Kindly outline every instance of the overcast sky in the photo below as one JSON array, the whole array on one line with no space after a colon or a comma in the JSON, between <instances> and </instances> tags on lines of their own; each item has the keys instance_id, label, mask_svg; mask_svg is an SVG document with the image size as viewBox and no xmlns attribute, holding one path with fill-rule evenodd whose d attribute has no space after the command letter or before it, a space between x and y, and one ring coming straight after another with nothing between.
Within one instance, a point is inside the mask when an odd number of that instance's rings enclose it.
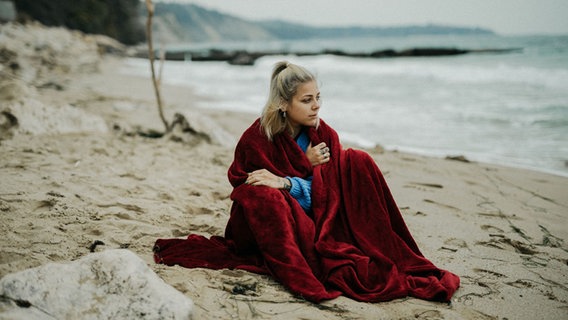
<instances>
[{"instance_id":1,"label":"overcast sky","mask_svg":"<svg viewBox=\"0 0 568 320\"><path fill-rule=\"evenodd\" d=\"M413 24L441 24L445 25L488 28L500 34L568 34L568 0L173 0L177 2L185 2L252 20L278 19L318 26L391 26ZM155 2L172 0L153 0Z\"/></svg>"}]
</instances>

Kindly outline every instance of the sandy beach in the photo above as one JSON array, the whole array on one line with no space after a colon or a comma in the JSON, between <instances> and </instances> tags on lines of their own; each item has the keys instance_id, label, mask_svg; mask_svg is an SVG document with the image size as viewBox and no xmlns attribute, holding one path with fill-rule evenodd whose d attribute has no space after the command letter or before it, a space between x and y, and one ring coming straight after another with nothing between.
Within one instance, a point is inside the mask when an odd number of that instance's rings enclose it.
<instances>
[{"instance_id":1,"label":"sandy beach","mask_svg":"<svg viewBox=\"0 0 568 320\"><path fill-rule=\"evenodd\" d=\"M171 120L175 112L182 112L193 127L209 137L170 135L159 138L143 137L139 132L163 131L150 79L120 74L125 58L105 54L92 70L72 70L52 82L59 85L38 85L32 82L19 87L2 84L3 93L13 93L9 100L4 94L0 111L4 117L0 139L0 231L3 235L0 247L0 276L51 262L73 261L94 251L122 248L136 252L164 281L194 300L196 319L568 319L568 178L529 170L440 158L432 158L392 151L368 150L383 172L408 225L423 254L441 268L452 271L461 277L462 284L449 305L410 298L375 304L361 303L344 297L318 304L296 298L271 278L237 270L188 269L154 264L151 248L157 238L184 237L191 233L206 235L223 235L231 204L229 197L231 190L226 174L232 159L234 145L242 132L258 115L197 108L196 102L214 98L199 96L186 87L166 86L162 88L166 118ZM18 117L18 126L13 128L8 125L8 113ZM34 105L40 106L43 111L29 112Z\"/></svg>"}]
</instances>

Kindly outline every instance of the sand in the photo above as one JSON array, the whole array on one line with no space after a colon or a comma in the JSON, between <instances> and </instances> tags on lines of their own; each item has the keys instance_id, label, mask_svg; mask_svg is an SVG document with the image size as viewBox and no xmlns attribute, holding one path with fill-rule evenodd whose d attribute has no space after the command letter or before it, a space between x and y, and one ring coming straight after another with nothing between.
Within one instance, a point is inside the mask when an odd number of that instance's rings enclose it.
<instances>
[{"instance_id":1,"label":"sand","mask_svg":"<svg viewBox=\"0 0 568 320\"><path fill-rule=\"evenodd\" d=\"M382 303L362 303L344 297L318 304L298 299L269 277L236 270L189 269L155 264L152 258L152 245L157 238L184 237L191 233L206 235L222 235L229 216L231 188L225 175L232 160L234 144L243 130L255 119L257 115L199 109L196 104L213 98L198 96L188 88L169 86L163 88L166 118L172 119L174 112L183 111L191 123L212 137L212 143L196 138L183 142L173 137L149 138L138 135L138 131L163 130L157 111L150 79L120 74L123 58L105 56L95 72L69 73L62 86L37 87L32 99L57 111L43 113L54 124L35 133L15 132L11 137L0 140L0 228L0 276L50 262L73 261L93 251L124 247L138 254L160 277L195 301L195 319L568 319L568 178L522 169L420 156L392 151L369 150L383 172L407 223L422 252L439 267L450 270L461 277L462 284L449 305L409 298ZM69 123L69 107L95 122L102 121L106 126Z\"/></svg>"}]
</instances>

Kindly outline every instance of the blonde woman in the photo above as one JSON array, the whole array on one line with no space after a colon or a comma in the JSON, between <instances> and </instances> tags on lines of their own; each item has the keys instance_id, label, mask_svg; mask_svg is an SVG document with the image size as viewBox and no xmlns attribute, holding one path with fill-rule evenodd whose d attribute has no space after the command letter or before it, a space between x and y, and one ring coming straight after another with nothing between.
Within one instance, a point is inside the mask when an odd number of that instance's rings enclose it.
<instances>
[{"instance_id":1,"label":"blonde woman","mask_svg":"<svg viewBox=\"0 0 568 320\"><path fill-rule=\"evenodd\" d=\"M360 301L377 302L410 296L435 301L448 301L459 286L460 279L456 274L438 268L423 256L412 237L402 217L380 170L372 158L363 151L342 148L337 133L320 118L321 98L316 79L312 73L300 66L283 61L276 64L271 75L269 97L260 117L243 134L236 147L234 160L228 171L228 178L233 187L231 214L224 235L207 238L197 235L189 235L187 239L158 239L154 248L156 262L171 265L179 264L186 267L235 268L271 275L294 293L310 301L318 302L344 295Z\"/></svg>"}]
</instances>

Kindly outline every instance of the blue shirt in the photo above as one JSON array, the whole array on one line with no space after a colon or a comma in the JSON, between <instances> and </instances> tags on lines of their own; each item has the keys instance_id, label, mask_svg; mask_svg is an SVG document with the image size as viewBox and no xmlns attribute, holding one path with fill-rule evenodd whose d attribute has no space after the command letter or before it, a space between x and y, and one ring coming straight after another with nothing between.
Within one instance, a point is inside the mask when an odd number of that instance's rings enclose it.
<instances>
[{"instance_id":1,"label":"blue shirt","mask_svg":"<svg viewBox=\"0 0 568 320\"><path fill-rule=\"evenodd\" d=\"M290 180L291 184L290 194L296 199L303 209L307 212L311 212L311 190L312 178L311 176L305 179L298 177L285 177ZM299 146L305 153L310 143L309 137L305 131L302 131L296 139Z\"/></svg>"}]
</instances>

